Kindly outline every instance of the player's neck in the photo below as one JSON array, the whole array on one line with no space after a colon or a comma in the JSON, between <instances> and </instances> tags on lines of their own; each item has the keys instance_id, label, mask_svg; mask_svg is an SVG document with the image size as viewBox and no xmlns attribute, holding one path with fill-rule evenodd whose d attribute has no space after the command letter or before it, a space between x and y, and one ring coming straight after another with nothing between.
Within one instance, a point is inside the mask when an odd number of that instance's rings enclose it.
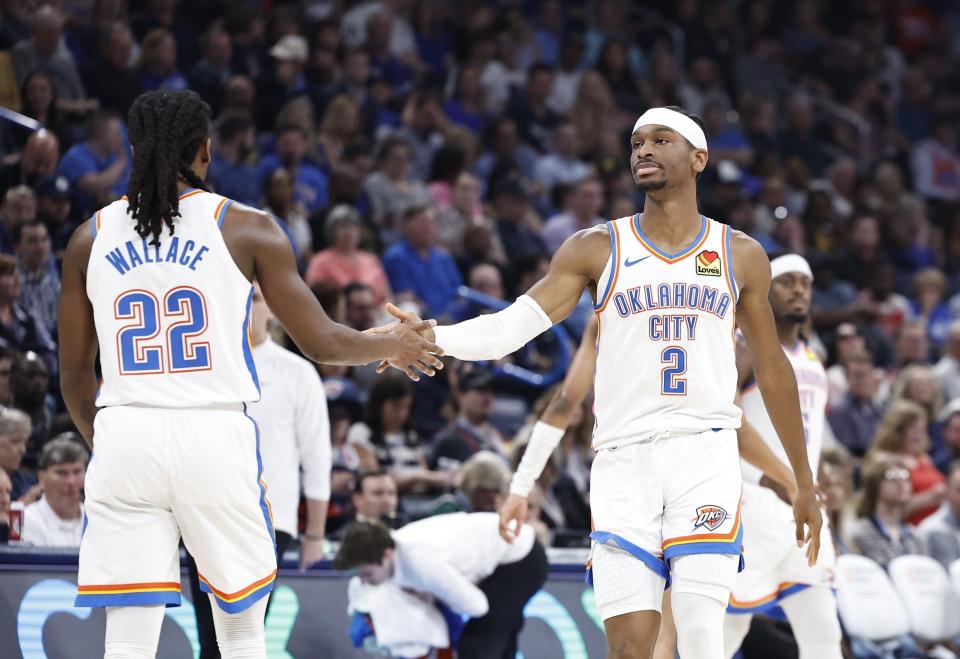
<instances>
[{"instance_id":1,"label":"player's neck","mask_svg":"<svg viewBox=\"0 0 960 659\"><path fill-rule=\"evenodd\" d=\"M793 350L797 345L800 339L800 330L799 326L793 323L781 323L777 322L777 329L778 335L781 345L785 348Z\"/></svg>"},{"instance_id":2,"label":"player's neck","mask_svg":"<svg viewBox=\"0 0 960 659\"><path fill-rule=\"evenodd\" d=\"M648 194L645 201L643 213L640 219L640 226L646 236L653 240L661 248L668 247L681 248L694 239L701 227L701 217L694 194L685 194L665 199L656 199Z\"/></svg>"}]
</instances>

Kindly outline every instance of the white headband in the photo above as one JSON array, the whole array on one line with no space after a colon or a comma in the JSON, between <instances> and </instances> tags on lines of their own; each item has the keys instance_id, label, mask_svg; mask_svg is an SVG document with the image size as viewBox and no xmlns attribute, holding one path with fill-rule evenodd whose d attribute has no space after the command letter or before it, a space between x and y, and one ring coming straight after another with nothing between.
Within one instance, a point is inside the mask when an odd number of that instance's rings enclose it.
<instances>
[{"instance_id":1,"label":"white headband","mask_svg":"<svg viewBox=\"0 0 960 659\"><path fill-rule=\"evenodd\" d=\"M800 273L806 275L813 282L813 273L808 263L805 258L797 254L786 254L771 261L771 278L774 279L782 275L790 273Z\"/></svg>"},{"instance_id":2,"label":"white headband","mask_svg":"<svg viewBox=\"0 0 960 659\"><path fill-rule=\"evenodd\" d=\"M707 150L707 142L704 132L696 122L681 113L662 107L649 109L640 116L633 129L634 134L643 126L653 124L664 126L673 130L688 140L695 148Z\"/></svg>"}]
</instances>

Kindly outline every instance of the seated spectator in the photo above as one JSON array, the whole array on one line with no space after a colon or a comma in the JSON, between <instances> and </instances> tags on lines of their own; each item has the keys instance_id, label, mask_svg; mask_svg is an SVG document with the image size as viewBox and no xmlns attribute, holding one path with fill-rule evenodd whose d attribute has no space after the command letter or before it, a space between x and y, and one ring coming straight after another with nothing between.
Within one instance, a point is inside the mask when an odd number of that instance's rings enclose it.
<instances>
[{"instance_id":1,"label":"seated spectator","mask_svg":"<svg viewBox=\"0 0 960 659\"><path fill-rule=\"evenodd\" d=\"M25 311L20 301L21 289L20 279L17 273L17 262L12 256L0 255L0 344L20 352L32 351L43 357L50 367L56 367L56 344L44 327L31 315Z\"/></svg>"},{"instance_id":2,"label":"seated spectator","mask_svg":"<svg viewBox=\"0 0 960 659\"><path fill-rule=\"evenodd\" d=\"M604 205L604 191L600 181L594 178L587 178L578 182L574 187L569 208L548 219L544 225L541 233L549 254L556 252L564 241L578 231L590 228L603 223L604 219L599 214Z\"/></svg>"},{"instance_id":3,"label":"seated spectator","mask_svg":"<svg viewBox=\"0 0 960 659\"><path fill-rule=\"evenodd\" d=\"M829 525L836 554L850 553L849 547L846 543L844 529L847 511L847 506L852 490L852 481L851 477L852 465L850 454L839 445L833 448L825 449L821 455L821 460L817 482L823 494L823 504L827 518L825 522Z\"/></svg>"},{"instance_id":4,"label":"seated spectator","mask_svg":"<svg viewBox=\"0 0 960 659\"><path fill-rule=\"evenodd\" d=\"M911 479L912 492L907 509L907 521L915 526L937 509L944 499L946 491L945 477L936 467L927 452L930 442L927 430L927 414L921 406L908 400L897 400L889 407L877 431L874 442L865 459L868 463L879 458L896 459L908 469Z\"/></svg>"},{"instance_id":5,"label":"seated spectator","mask_svg":"<svg viewBox=\"0 0 960 659\"><path fill-rule=\"evenodd\" d=\"M339 204L331 210L327 217L324 227L328 248L312 256L306 271L305 278L309 285L322 281L332 281L342 288L353 282L366 284L373 294L374 304L378 307L382 306L391 293L386 274L377 255L359 248L362 227L360 215L355 208L346 204Z\"/></svg>"},{"instance_id":6,"label":"seated spectator","mask_svg":"<svg viewBox=\"0 0 960 659\"><path fill-rule=\"evenodd\" d=\"M500 431L489 422L494 403L494 381L489 371L475 367L459 380L459 393L457 397L458 416L439 432L433 441L434 448L430 460L431 467L443 470L456 470L472 456L482 450L491 451L506 461L508 457L507 449Z\"/></svg>"},{"instance_id":7,"label":"seated spectator","mask_svg":"<svg viewBox=\"0 0 960 659\"><path fill-rule=\"evenodd\" d=\"M447 118L451 123L465 127L475 134L479 134L484 125L486 104L484 89L480 82L481 70L479 64L467 62L460 67L457 73L453 95L444 102L443 109Z\"/></svg>"},{"instance_id":8,"label":"seated spectator","mask_svg":"<svg viewBox=\"0 0 960 659\"><path fill-rule=\"evenodd\" d=\"M428 190L431 196L432 202L439 212L451 207L453 187L458 177L465 172L467 152L464 146L452 140L448 140L434 153L428 178Z\"/></svg>"},{"instance_id":9,"label":"seated spectator","mask_svg":"<svg viewBox=\"0 0 960 659\"><path fill-rule=\"evenodd\" d=\"M360 129L360 109L354 99L344 94L334 97L327 106L320 124L320 130L317 140L317 145L320 152L325 169L329 171L340 165L343 158L346 146L361 136Z\"/></svg>"},{"instance_id":10,"label":"seated spectator","mask_svg":"<svg viewBox=\"0 0 960 659\"><path fill-rule=\"evenodd\" d=\"M857 327L852 323L845 322L839 325L834 334L834 357L835 361L827 370L827 376L829 392L828 407L832 407L840 403L848 393L848 384L846 374L847 364L851 356L866 351L866 341L859 332Z\"/></svg>"},{"instance_id":11,"label":"seated spectator","mask_svg":"<svg viewBox=\"0 0 960 659\"><path fill-rule=\"evenodd\" d=\"M939 433L942 441L940 446L932 456L935 463L942 473L946 473L952 461L960 460L960 398L953 400L942 409L938 418L939 426Z\"/></svg>"},{"instance_id":12,"label":"seated spectator","mask_svg":"<svg viewBox=\"0 0 960 659\"><path fill-rule=\"evenodd\" d=\"M81 70L84 82L91 97L99 100L102 108L123 115L128 111L136 97L144 90L139 73L131 64L131 57L135 43L133 35L128 25L120 21L111 21L100 37L100 50L98 59L88 62Z\"/></svg>"},{"instance_id":13,"label":"seated spectator","mask_svg":"<svg viewBox=\"0 0 960 659\"><path fill-rule=\"evenodd\" d=\"M955 461L951 464L948 474L948 482L946 499L937 511L925 519L918 528L918 533L925 541L932 557L941 563L945 568L949 569L951 564L960 559L960 462Z\"/></svg>"},{"instance_id":14,"label":"seated spectator","mask_svg":"<svg viewBox=\"0 0 960 659\"><path fill-rule=\"evenodd\" d=\"M369 175L362 185L371 205L371 217L374 224L385 230L384 239L388 244L395 241L396 231L404 214L411 208L428 205L431 201L430 193L422 182L410 177L410 168L412 153L410 145L403 137L391 136L383 140L378 147L376 155L376 171Z\"/></svg>"},{"instance_id":15,"label":"seated spectator","mask_svg":"<svg viewBox=\"0 0 960 659\"><path fill-rule=\"evenodd\" d=\"M0 344L0 411L4 407L12 405L12 397L10 381L10 376L15 353L12 349Z\"/></svg>"},{"instance_id":16,"label":"seated spectator","mask_svg":"<svg viewBox=\"0 0 960 659\"><path fill-rule=\"evenodd\" d=\"M943 355L933 367L934 373L939 380L945 399L950 400L960 397L960 320L954 320L949 325L944 343L944 350Z\"/></svg>"},{"instance_id":17,"label":"seated spectator","mask_svg":"<svg viewBox=\"0 0 960 659\"><path fill-rule=\"evenodd\" d=\"M36 477L29 471L21 468L21 463L26 450L27 444L31 431L31 423L29 417L19 410L9 407L4 407L0 412L0 468L7 476L11 483L11 495L14 500L20 500L28 503L36 500L39 496Z\"/></svg>"},{"instance_id":18,"label":"seated spectator","mask_svg":"<svg viewBox=\"0 0 960 659\"><path fill-rule=\"evenodd\" d=\"M355 477L352 501L355 512L355 521L380 522L392 529L398 529L406 523L406 518L399 510L398 488L392 476L385 470L373 470L371 471L362 471Z\"/></svg>"},{"instance_id":19,"label":"seated spectator","mask_svg":"<svg viewBox=\"0 0 960 659\"><path fill-rule=\"evenodd\" d=\"M258 207L260 199L258 179L256 167L250 160L255 144L254 122L250 113L242 110L229 110L222 114L217 123L213 157L208 170L207 180L217 193L249 206Z\"/></svg>"},{"instance_id":20,"label":"seated spectator","mask_svg":"<svg viewBox=\"0 0 960 659\"><path fill-rule=\"evenodd\" d=\"M856 512L857 518L850 526L848 533L852 550L875 561L885 568L898 556L913 554L928 554L927 545L921 537L914 533L906 522L907 511L911 497L910 473L901 462L883 457L872 462L863 472L862 493Z\"/></svg>"},{"instance_id":21,"label":"seated spectator","mask_svg":"<svg viewBox=\"0 0 960 659\"><path fill-rule=\"evenodd\" d=\"M916 318L923 321L926 327L930 344L939 351L946 338L950 321L950 313L949 306L945 300L949 287L946 277L940 269L933 267L928 267L919 271L914 275L912 283L913 293L911 304L913 313Z\"/></svg>"},{"instance_id":22,"label":"seated spectator","mask_svg":"<svg viewBox=\"0 0 960 659\"><path fill-rule=\"evenodd\" d=\"M440 601L459 615L470 617L458 641L458 657L514 657L517 653L517 640L523 625L523 610L527 602L545 584L548 564L544 549L535 539L533 529L526 524L519 530L512 544L501 538L498 531L499 517L494 513L459 513L432 517L409 524L394 532L381 524L357 521L347 529L334 563L335 569L356 569L365 584L377 585L390 581L402 588L409 589Z\"/></svg>"},{"instance_id":23,"label":"seated spectator","mask_svg":"<svg viewBox=\"0 0 960 659\"><path fill-rule=\"evenodd\" d=\"M586 396L572 413L558 447L563 472L572 479L582 496L587 497L589 489L590 470L594 454L592 446L592 437L595 424L595 420L592 409L593 403L592 396ZM529 418L540 419L559 390L560 384L544 392L531 408ZM557 400L562 405L570 404L564 396Z\"/></svg>"},{"instance_id":24,"label":"seated spectator","mask_svg":"<svg viewBox=\"0 0 960 659\"><path fill-rule=\"evenodd\" d=\"M201 37L202 57L191 69L188 76L189 87L196 92L210 105L212 116L219 116L227 83L231 77L232 41L230 35L219 22L215 22Z\"/></svg>"},{"instance_id":25,"label":"seated spectator","mask_svg":"<svg viewBox=\"0 0 960 659\"><path fill-rule=\"evenodd\" d=\"M478 263L469 269L467 286L475 291L486 295L497 300L503 300L505 295L501 273L497 267L488 263ZM451 323L456 323L473 318L484 313L489 313L495 310L485 305L466 298L458 298L449 308L447 315Z\"/></svg>"},{"instance_id":26,"label":"seated spectator","mask_svg":"<svg viewBox=\"0 0 960 659\"><path fill-rule=\"evenodd\" d=\"M25 185L18 185L7 190L0 208L0 251L4 254L11 254L15 252L15 245L13 237L14 229L21 224L36 218L37 212L37 200L34 191Z\"/></svg>"},{"instance_id":27,"label":"seated spectator","mask_svg":"<svg viewBox=\"0 0 960 659\"><path fill-rule=\"evenodd\" d=\"M550 133L560 121L559 117L553 113L547 102L553 90L553 68L543 63L536 63L528 70L526 85L522 91L516 91L508 104L506 113L515 120L519 128L522 139L542 153L547 151Z\"/></svg>"},{"instance_id":28,"label":"seated spectator","mask_svg":"<svg viewBox=\"0 0 960 659\"><path fill-rule=\"evenodd\" d=\"M932 126L932 134L915 147L911 155L911 165L915 190L925 198L938 201L953 202L960 200L960 158L957 154L958 139L953 120L944 116L935 119Z\"/></svg>"},{"instance_id":29,"label":"seated spectator","mask_svg":"<svg viewBox=\"0 0 960 659\"><path fill-rule=\"evenodd\" d=\"M457 512L497 512L504 501L509 487L511 474L502 456L489 451L480 451L471 456L463 465L458 477L458 487L454 493L441 496L431 504L428 516L447 514Z\"/></svg>"},{"instance_id":30,"label":"seated spectator","mask_svg":"<svg viewBox=\"0 0 960 659\"><path fill-rule=\"evenodd\" d=\"M52 75L42 69L38 69L29 74L21 86L21 97L23 101L22 114L37 121L47 130L56 136L60 144L67 148L72 142L71 128L66 118L58 107L56 91Z\"/></svg>"},{"instance_id":31,"label":"seated spectator","mask_svg":"<svg viewBox=\"0 0 960 659\"><path fill-rule=\"evenodd\" d=\"M26 466L32 468L36 467L36 460L46 442L50 439L56 419L54 414L55 402L52 396L48 393L50 379L47 364L35 353L31 351L20 355L14 359L11 370L11 389L14 407L26 413L30 419L32 428L27 445Z\"/></svg>"},{"instance_id":32,"label":"seated spectator","mask_svg":"<svg viewBox=\"0 0 960 659\"><path fill-rule=\"evenodd\" d=\"M35 12L31 25L31 37L16 44L10 52L18 84L23 84L29 74L37 69L47 71L53 79L61 109L68 112L85 112L96 108L97 104L95 99L88 100L73 56L62 39L63 35L64 16L51 5L43 5Z\"/></svg>"},{"instance_id":33,"label":"seated spectator","mask_svg":"<svg viewBox=\"0 0 960 659\"><path fill-rule=\"evenodd\" d=\"M259 179L263 184L276 169L285 168L294 180L294 199L299 203L311 214L327 204L328 196L328 181L326 176L321 170L306 159L308 145L307 136L300 127L288 125L278 129L274 146L275 154L266 155L259 161L257 169Z\"/></svg>"},{"instance_id":34,"label":"seated spectator","mask_svg":"<svg viewBox=\"0 0 960 659\"><path fill-rule=\"evenodd\" d=\"M69 183L65 177L59 176L53 176L42 179L37 188L37 219L44 223L50 236L51 248L56 262L60 263L62 256L71 237L78 224L71 220L71 192Z\"/></svg>"},{"instance_id":35,"label":"seated spectator","mask_svg":"<svg viewBox=\"0 0 960 659\"><path fill-rule=\"evenodd\" d=\"M855 355L851 355L846 366L846 375L849 388L847 393L841 401L830 409L827 416L831 429L839 442L856 457L863 457L871 445L876 430L883 415L883 407L876 402L876 397L879 387L879 377L870 354L865 351Z\"/></svg>"},{"instance_id":36,"label":"seated spectator","mask_svg":"<svg viewBox=\"0 0 960 659\"><path fill-rule=\"evenodd\" d=\"M485 216L480 200L480 184L476 177L468 172L463 172L454 181L450 196L450 205L438 211L438 243L457 258L466 256L466 233L472 228L478 226L485 228L485 234L494 237L492 220ZM507 261L502 246L497 239L489 244L490 260L502 265Z\"/></svg>"},{"instance_id":37,"label":"seated spectator","mask_svg":"<svg viewBox=\"0 0 960 659\"><path fill-rule=\"evenodd\" d=\"M413 91L410 96L403 113L404 125L395 132L397 136L406 139L412 150L410 173L413 178L426 181L431 169L434 155L444 142L444 130L447 124L440 98L437 94L426 91Z\"/></svg>"},{"instance_id":38,"label":"seated spectator","mask_svg":"<svg viewBox=\"0 0 960 659\"><path fill-rule=\"evenodd\" d=\"M301 269L312 254L312 232L303 207L294 198L293 182L289 172L282 167L275 169L269 173L263 184L263 209L273 215L288 236L293 247L298 266Z\"/></svg>"},{"instance_id":39,"label":"seated spectator","mask_svg":"<svg viewBox=\"0 0 960 659\"><path fill-rule=\"evenodd\" d=\"M484 141L490 147L474 162L473 173L485 184L485 195L495 192L502 179L530 176L535 170L538 155L534 149L520 140L517 124L511 117L501 116L492 125L489 130L491 136Z\"/></svg>"},{"instance_id":40,"label":"seated spectator","mask_svg":"<svg viewBox=\"0 0 960 659\"><path fill-rule=\"evenodd\" d=\"M140 69L140 81L144 91L164 90L169 91L181 91L188 88L188 83L186 79L177 69L177 44L172 33L166 29L158 27L153 29L144 36L141 46Z\"/></svg>"},{"instance_id":41,"label":"seated spectator","mask_svg":"<svg viewBox=\"0 0 960 659\"><path fill-rule=\"evenodd\" d=\"M24 513L22 544L43 547L79 547L82 532L84 516L82 498L85 474L88 458L88 451L75 438L62 436L49 442L40 455L38 475L43 494L39 500L26 506Z\"/></svg>"},{"instance_id":42,"label":"seated spectator","mask_svg":"<svg viewBox=\"0 0 960 659\"><path fill-rule=\"evenodd\" d=\"M575 481L563 471L563 467L559 451L554 451L536 482L535 495L541 512L540 518L552 532L556 544L558 532L575 531L573 535L581 540L588 534L591 527L591 518L588 504L577 488ZM513 472L519 465L527 446L525 438L515 446L512 459ZM574 544L583 545L582 541Z\"/></svg>"},{"instance_id":43,"label":"seated spectator","mask_svg":"<svg viewBox=\"0 0 960 659\"><path fill-rule=\"evenodd\" d=\"M428 470L425 450L413 428L410 412L413 401L413 392L405 375L395 372L387 372L379 376L371 389L366 406L365 421L353 424L348 433L347 441L359 454L362 468L372 470L387 469L394 478L401 492L445 489L450 485L451 477L449 473Z\"/></svg>"},{"instance_id":44,"label":"seated spectator","mask_svg":"<svg viewBox=\"0 0 960 659\"><path fill-rule=\"evenodd\" d=\"M546 252L546 246L539 233L531 228L529 219L532 212L530 196L522 182L516 179L509 179L502 182L493 193L494 216L497 233L505 252L511 259L517 255L533 252Z\"/></svg>"},{"instance_id":45,"label":"seated spectator","mask_svg":"<svg viewBox=\"0 0 960 659\"><path fill-rule=\"evenodd\" d=\"M73 203L76 211L81 217L88 217L95 211L125 193L130 169L130 158L120 119L102 112L91 116L87 123L87 139L74 145L64 154L56 173L67 178L74 193Z\"/></svg>"},{"instance_id":46,"label":"seated spectator","mask_svg":"<svg viewBox=\"0 0 960 659\"><path fill-rule=\"evenodd\" d=\"M577 127L573 123L565 122L557 126L553 133L551 144L553 150L538 158L534 175L537 181L542 185L545 198L549 199L554 187L558 185L571 185L588 177L590 173L590 166L580 158L580 139Z\"/></svg>"},{"instance_id":47,"label":"seated spectator","mask_svg":"<svg viewBox=\"0 0 960 659\"><path fill-rule=\"evenodd\" d=\"M444 250L436 246L436 225L435 212L431 207L409 207L404 214L402 223L403 239L385 252L382 263L391 287L398 300L409 300L417 303L421 309L423 317L436 317L442 315L456 296L458 287L463 283L454 259Z\"/></svg>"},{"instance_id":48,"label":"seated spectator","mask_svg":"<svg viewBox=\"0 0 960 659\"><path fill-rule=\"evenodd\" d=\"M0 545L7 544L9 537L9 524L8 524L11 499L12 485L10 478L4 470L0 469Z\"/></svg>"},{"instance_id":49,"label":"seated spectator","mask_svg":"<svg viewBox=\"0 0 960 659\"><path fill-rule=\"evenodd\" d=\"M6 187L9 192L19 186L35 187L44 178L51 175L56 171L61 154L60 141L56 134L49 130L42 128L31 133L25 143L19 158L15 161L0 167L0 187Z\"/></svg>"},{"instance_id":50,"label":"seated spectator","mask_svg":"<svg viewBox=\"0 0 960 659\"><path fill-rule=\"evenodd\" d=\"M60 279L55 263L51 257L51 240L46 225L38 219L19 225L13 233L17 248L18 272L21 289L20 302L23 309L52 337L57 336L57 318L60 293Z\"/></svg>"}]
</instances>

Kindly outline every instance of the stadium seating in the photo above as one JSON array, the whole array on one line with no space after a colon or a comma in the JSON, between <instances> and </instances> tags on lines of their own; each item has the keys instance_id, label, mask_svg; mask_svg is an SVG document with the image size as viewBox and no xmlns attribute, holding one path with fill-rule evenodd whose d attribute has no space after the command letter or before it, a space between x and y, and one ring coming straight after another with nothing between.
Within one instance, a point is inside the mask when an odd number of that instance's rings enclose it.
<instances>
[{"instance_id":1,"label":"stadium seating","mask_svg":"<svg viewBox=\"0 0 960 659\"><path fill-rule=\"evenodd\" d=\"M889 566L890 576L906 608L912 633L922 641L938 641L951 638L960 634L960 615L958 615L958 596L951 587L946 570L935 560L926 556L909 555L895 558Z\"/></svg>"}]
</instances>

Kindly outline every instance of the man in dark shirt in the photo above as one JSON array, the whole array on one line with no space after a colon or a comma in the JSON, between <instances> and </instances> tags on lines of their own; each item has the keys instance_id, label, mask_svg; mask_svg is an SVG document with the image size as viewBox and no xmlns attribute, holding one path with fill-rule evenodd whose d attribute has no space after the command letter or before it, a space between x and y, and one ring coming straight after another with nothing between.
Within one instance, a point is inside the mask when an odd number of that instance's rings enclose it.
<instances>
[{"instance_id":1,"label":"man in dark shirt","mask_svg":"<svg viewBox=\"0 0 960 659\"><path fill-rule=\"evenodd\" d=\"M849 391L842 401L828 411L828 421L832 430L838 441L857 457L862 457L871 446L877 428L883 416L883 408L874 401L878 389L879 381L872 358L865 352L851 357L846 368Z\"/></svg>"},{"instance_id":2,"label":"man in dark shirt","mask_svg":"<svg viewBox=\"0 0 960 659\"><path fill-rule=\"evenodd\" d=\"M507 114L517 122L522 139L533 146L541 153L548 152L552 132L561 120L549 107L547 102L553 92L553 68L541 62L531 67L528 73L526 89L522 92L517 92L508 105Z\"/></svg>"},{"instance_id":3,"label":"man in dark shirt","mask_svg":"<svg viewBox=\"0 0 960 659\"><path fill-rule=\"evenodd\" d=\"M208 172L207 179L217 193L249 206L257 207L260 199L260 186L255 165L251 162L250 157L255 145L254 123L251 114L242 110L229 110L224 113L218 122L214 153Z\"/></svg>"},{"instance_id":4,"label":"man in dark shirt","mask_svg":"<svg viewBox=\"0 0 960 659\"><path fill-rule=\"evenodd\" d=\"M103 33L98 60L90 62L82 67L81 72L84 82L92 97L99 99L101 107L125 116L134 100L143 90L138 73L129 63L134 42L132 33L125 23L117 21L108 25Z\"/></svg>"},{"instance_id":5,"label":"man in dark shirt","mask_svg":"<svg viewBox=\"0 0 960 659\"><path fill-rule=\"evenodd\" d=\"M496 227L508 259L531 252L546 252L546 247L539 233L531 229L524 224L531 207L529 194L521 182L515 179L510 179L500 184L494 192L494 199Z\"/></svg>"},{"instance_id":6,"label":"man in dark shirt","mask_svg":"<svg viewBox=\"0 0 960 659\"><path fill-rule=\"evenodd\" d=\"M489 422L494 402L494 385L492 376L488 371L475 368L460 379L458 403L459 415L438 433L434 441L434 451L430 459L431 469L457 469L479 450L487 450L499 454L506 463L507 457L501 433Z\"/></svg>"}]
</instances>

